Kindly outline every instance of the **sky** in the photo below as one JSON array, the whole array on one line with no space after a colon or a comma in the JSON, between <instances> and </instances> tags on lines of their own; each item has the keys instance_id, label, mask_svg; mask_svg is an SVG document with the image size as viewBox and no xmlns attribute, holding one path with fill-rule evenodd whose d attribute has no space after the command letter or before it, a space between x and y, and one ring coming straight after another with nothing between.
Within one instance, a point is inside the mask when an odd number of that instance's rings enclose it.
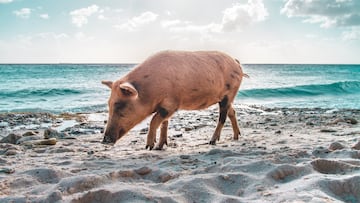
<instances>
[{"instance_id":1,"label":"sky","mask_svg":"<svg viewBox=\"0 0 360 203\"><path fill-rule=\"evenodd\" d=\"M225 52L244 63L283 63L360 64L360 0L195 0L65 0L0 0L0 63L138 63L155 53L162 50L217 50Z\"/></svg>"}]
</instances>

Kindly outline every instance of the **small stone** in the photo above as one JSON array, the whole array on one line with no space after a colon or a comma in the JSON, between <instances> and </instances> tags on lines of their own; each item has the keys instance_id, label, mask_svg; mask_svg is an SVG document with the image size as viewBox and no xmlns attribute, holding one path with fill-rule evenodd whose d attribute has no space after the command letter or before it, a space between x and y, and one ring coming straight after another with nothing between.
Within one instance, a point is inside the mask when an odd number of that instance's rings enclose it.
<instances>
[{"instance_id":1,"label":"small stone","mask_svg":"<svg viewBox=\"0 0 360 203\"><path fill-rule=\"evenodd\" d=\"M345 148L345 146L338 142L334 142L330 144L329 149L329 150L333 151L343 149Z\"/></svg>"},{"instance_id":2,"label":"small stone","mask_svg":"<svg viewBox=\"0 0 360 203\"><path fill-rule=\"evenodd\" d=\"M140 130L140 135L147 134L148 132L148 127L144 128Z\"/></svg>"},{"instance_id":3,"label":"small stone","mask_svg":"<svg viewBox=\"0 0 360 203\"><path fill-rule=\"evenodd\" d=\"M172 136L178 138L183 136L183 134L181 133L179 134L175 134Z\"/></svg>"},{"instance_id":4,"label":"small stone","mask_svg":"<svg viewBox=\"0 0 360 203\"><path fill-rule=\"evenodd\" d=\"M16 144L17 141L21 138L22 138L22 136L17 134L12 133L10 134L9 135L5 137L0 140L0 143L5 143Z\"/></svg>"},{"instance_id":5,"label":"small stone","mask_svg":"<svg viewBox=\"0 0 360 203\"><path fill-rule=\"evenodd\" d=\"M55 138L51 138L49 139L37 140L29 141L21 143L21 145L29 146L34 145L55 145L57 143L57 139Z\"/></svg>"},{"instance_id":6,"label":"small stone","mask_svg":"<svg viewBox=\"0 0 360 203\"><path fill-rule=\"evenodd\" d=\"M10 174L15 172L15 170L10 168L0 168L0 173L5 173Z\"/></svg>"},{"instance_id":7,"label":"small stone","mask_svg":"<svg viewBox=\"0 0 360 203\"><path fill-rule=\"evenodd\" d=\"M190 155L180 155L180 158L183 159L189 159L190 157Z\"/></svg>"},{"instance_id":8,"label":"small stone","mask_svg":"<svg viewBox=\"0 0 360 203\"><path fill-rule=\"evenodd\" d=\"M194 129L193 127L189 126L185 127L184 128L185 131L190 131Z\"/></svg>"},{"instance_id":9,"label":"small stone","mask_svg":"<svg viewBox=\"0 0 360 203\"><path fill-rule=\"evenodd\" d=\"M12 149L8 150L5 152L6 157L7 156L13 156L17 154L17 151Z\"/></svg>"},{"instance_id":10,"label":"small stone","mask_svg":"<svg viewBox=\"0 0 360 203\"><path fill-rule=\"evenodd\" d=\"M0 127L5 127L9 126L9 123L4 121L3 121L1 122L0 123Z\"/></svg>"},{"instance_id":11,"label":"small stone","mask_svg":"<svg viewBox=\"0 0 360 203\"><path fill-rule=\"evenodd\" d=\"M140 175L144 175L149 174L152 170L152 169L146 166L144 167L142 167L133 171L137 172L136 173Z\"/></svg>"},{"instance_id":12,"label":"small stone","mask_svg":"<svg viewBox=\"0 0 360 203\"><path fill-rule=\"evenodd\" d=\"M360 150L360 139L352 148L352 149L359 150Z\"/></svg>"},{"instance_id":13,"label":"small stone","mask_svg":"<svg viewBox=\"0 0 360 203\"><path fill-rule=\"evenodd\" d=\"M162 174L159 176L160 181L163 183L167 182L168 181L174 177L170 174L166 172Z\"/></svg>"},{"instance_id":14,"label":"small stone","mask_svg":"<svg viewBox=\"0 0 360 203\"><path fill-rule=\"evenodd\" d=\"M60 139L64 138L68 136L67 133L61 133L53 129L49 128L47 128L44 132L44 138L47 139L52 138L56 138Z\"/></svg>"},{"instance_id":15,"label":"small stone","mask_svg":"<svg viewBox=\"0 0 360 203\"><path fill-rule=\"evenodd\" d=\"M32 136L27 136L20 138L22 139L17 140L16 144L21 145L22 143L36 140L40 140L41 138L40 136L34 135Z\"/></svg>"},{"instance_id":16,"label":"small stone","mask_svg":"<svg viewBox=\"0 0 360 203\"><path fill-rule=\"evenodd\" d=\"M346 122L347 123L354 125L358 123L358 121L356 119L352 118L346 118L344 119Z\"/></svg>"},{"instance_id":17,"label":"small stone","mask_svg":"<svg viewBox=\"0 0 360 203\"><path fill-rule=\"evenodd\" d=\"M336 130L330 129L321 129L320 132L328 133L337 132Z\"/></svg>"},{"instance_id":18,"label":"small stone","mask_svg":"<svg viewBox=\"0 0 360 203\"><path fill-rule=\"evenodd\" d=\"M95 152L92 150L91 150L86 153L89 155L93 155Z\"/></svg>"},{"instance_id":19,"label":"small stone","mask_svg":"<svg viewBox=\"0 0 360 203\"><path fill-rule=\"evenodd\" d=\"M29 131L27 132L22 135L23 137L36 135L38 133L34 131Z\"/></svg>"},{"instance_id":20,"label":"small stone","mask_svg":"<svg viewBox=\"0 0 360 203\"><path fill-rule=\"evenodd\" d=\"M277 130L276 132L275 130L275 134L281 134L281 130Z\"/></svg>"}]
</instances>

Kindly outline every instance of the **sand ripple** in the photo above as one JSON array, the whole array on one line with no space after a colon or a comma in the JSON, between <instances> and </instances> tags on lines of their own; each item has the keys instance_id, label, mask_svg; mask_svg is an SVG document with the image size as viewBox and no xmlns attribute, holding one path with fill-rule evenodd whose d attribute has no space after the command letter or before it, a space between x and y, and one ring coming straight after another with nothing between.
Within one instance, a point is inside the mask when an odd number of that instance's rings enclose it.
<instances>
[{"instance_id":1,"label":"sand ripple","mask_svg":"<svg viewBox=\"0 0 360 203\"><path fill-rule=\"evenodd\" d=\"M360 169L360 167L343 161L333 160L322 159L318 159L313 161L312 160L311 164L315 170L321 173L328 174L343 174L351 172Z\"/></svg>"}]
</instances>

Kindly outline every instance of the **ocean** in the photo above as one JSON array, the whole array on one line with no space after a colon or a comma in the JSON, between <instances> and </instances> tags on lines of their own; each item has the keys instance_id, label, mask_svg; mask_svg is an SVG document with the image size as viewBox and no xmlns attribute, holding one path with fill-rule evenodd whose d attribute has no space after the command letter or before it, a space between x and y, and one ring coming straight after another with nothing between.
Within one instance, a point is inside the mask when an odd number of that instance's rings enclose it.
<instances>
[{"instance_id":1,"label":"ocean","mask_svg":"<svg viewBox=\"0 0 360 203\"><path fill-rule=\"evenodd\" d=\"M9 64L1 64L0 69L0 113L9 112L49 112L53 113L72 112L92 112L105 111L107 107L107 102L110 92L108 88L101 84L101 80L115 80L131 70L136 64ZM279 65L271 64L244 64L243 69L251 78L244 78L235 102L236 104L257 105L269 107L323 108L345 108L360 109L360 65L322 65L288 64Z\"/></svg>"}]
</instances>

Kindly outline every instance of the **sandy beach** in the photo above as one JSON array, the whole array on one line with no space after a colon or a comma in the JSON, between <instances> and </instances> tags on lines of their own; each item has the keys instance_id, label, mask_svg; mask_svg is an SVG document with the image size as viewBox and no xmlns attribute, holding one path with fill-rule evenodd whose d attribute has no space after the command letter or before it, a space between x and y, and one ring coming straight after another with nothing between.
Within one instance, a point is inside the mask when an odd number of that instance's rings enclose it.
<instances>
[{"instance_id":1,"label":"sandy beach","mask_svg":"<svg viewBox=\"0 0 360 203\"><path fill-rule=\"evenodd\" d=\"M235 105L242 135L238 141L232 140L232 130L228 119L216 146L207 145L217 124L218 109L214 107L203 111L178 111L170 122L168 144L162 151L145 151L145 144L148 120L135 128L113 146L100 144L107 113L51 115L46 113L0 114L0 191L0 202L167 202L325 202L360 202L360 123L360 110L350 110L269 108L250 106Z\"/></svg>"}]
</instances>

